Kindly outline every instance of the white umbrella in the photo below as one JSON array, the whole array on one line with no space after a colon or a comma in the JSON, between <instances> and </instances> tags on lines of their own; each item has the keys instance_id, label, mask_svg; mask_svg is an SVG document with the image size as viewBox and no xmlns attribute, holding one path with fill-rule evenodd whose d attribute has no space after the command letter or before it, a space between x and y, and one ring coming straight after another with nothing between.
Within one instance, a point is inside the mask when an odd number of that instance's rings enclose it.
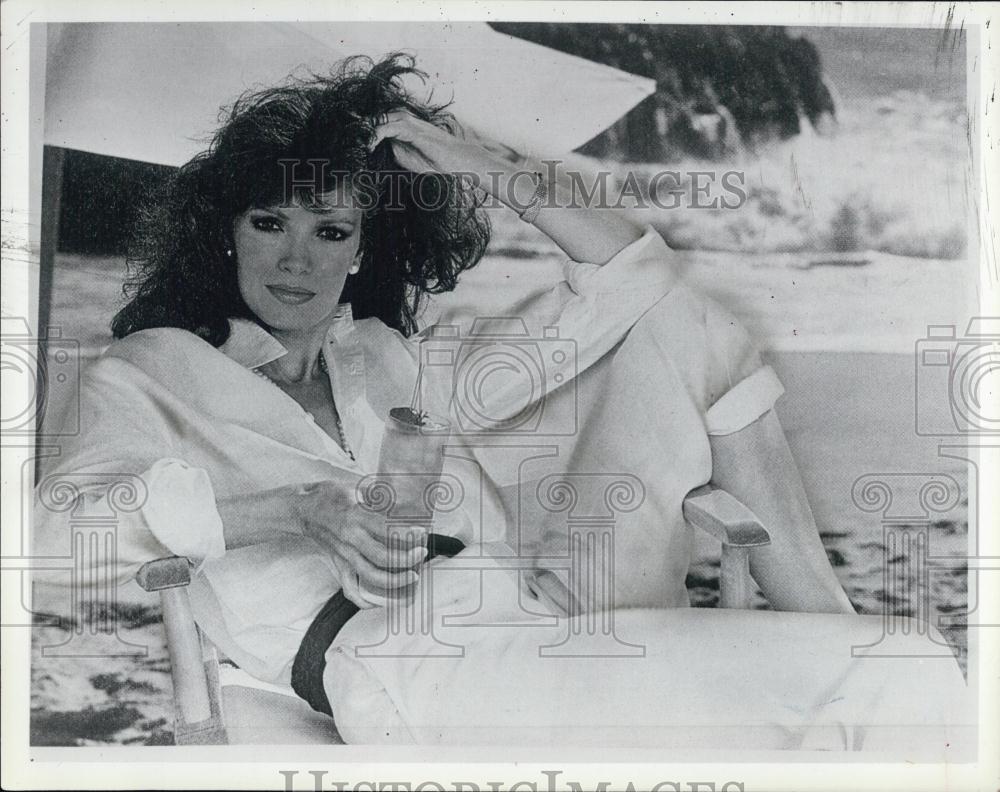
<instances>
[{"instance_id":1,"label":"white umbrella","mask_svg":"<svg viewBox=\"0 0 1000 792\"><path fill-rule=\"evenodd\" d=\"M364 54L377 58L392 50L410 51L430 78L426 87L412 81L406 84L422 98L433 88L435 102L454 98L453 113L472 130L526 153L539 155L567 153L603 131L653 91L656 82L500 33L479 22L449 23L97 23L50 25L46 77L45 144L168 165L179 165L201 150L216 124L219 107L249 88L275 84L296 70L328 71L333 62L350 54Z\"/></svg>"}]
</instances>

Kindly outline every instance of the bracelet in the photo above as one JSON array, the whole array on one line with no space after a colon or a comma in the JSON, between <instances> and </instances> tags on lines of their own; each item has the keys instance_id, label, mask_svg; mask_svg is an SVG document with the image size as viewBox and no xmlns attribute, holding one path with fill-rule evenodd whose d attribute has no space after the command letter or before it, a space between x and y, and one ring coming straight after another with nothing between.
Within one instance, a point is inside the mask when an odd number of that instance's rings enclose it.
<instances>
[{"instance_id":1,"label":"bracelet","mask_svg":"<svg viewBox=\"0 0 1000 792\"><path fill-rule=\"evenodd\" d=\"M537 217L540 210L548 195L548 188L543 176L540 172L535 172L535 189L531 198L525 207L519 214L521 220L529 224L534 222Z\"/></svg>"}]
</instances>

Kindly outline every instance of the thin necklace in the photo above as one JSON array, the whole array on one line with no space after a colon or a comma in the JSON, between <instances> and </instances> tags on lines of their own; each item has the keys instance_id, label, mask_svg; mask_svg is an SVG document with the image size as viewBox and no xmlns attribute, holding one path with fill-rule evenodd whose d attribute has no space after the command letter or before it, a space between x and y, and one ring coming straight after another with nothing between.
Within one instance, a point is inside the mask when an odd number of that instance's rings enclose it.
<instances>
[{"instance_id":1,"label":"thin necklace","mask_svg":"<svg viewBox=\"0 0 1000 792\"><path fill-rule=\"evenodd\" d=\"M338 436L341 447L352 461L356 461L354 454L348 445L342 422L335 402L333 403L333 409ZM259 368L254 368L253 372L283 392L285 391L278 383ZM329 375L329 371L323 351L321 349L318 360L320 369L324 374Z\"/></svg>"}]
</instances>

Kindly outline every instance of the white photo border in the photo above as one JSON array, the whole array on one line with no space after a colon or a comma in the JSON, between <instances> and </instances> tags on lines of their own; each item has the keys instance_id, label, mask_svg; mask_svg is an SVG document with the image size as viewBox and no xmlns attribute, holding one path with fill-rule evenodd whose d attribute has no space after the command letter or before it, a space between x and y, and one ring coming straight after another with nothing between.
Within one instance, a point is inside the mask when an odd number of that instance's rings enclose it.
<instances>
[{"instance_id":1,"label":"white photo border","mask_svg":"<svg viewBox=\"0 0 1000 792\"><path fill-rule=\"evenodd\" d=\"M294 788L314 789L310 771L327 771L323 784L379 782L437 782L452 790L457 782L510 785L526 781L544 790L556 771L555 783L574 781L586 789L608 780L610 788L650 789L660 782L735 790L871 789L934 790L996 789L1000 774L997 702L1000 690L994 669L1000 668L1000 629L983 629L979 635L980 701L979 762L960 765L830 762L830 754L755 754L720 763L715 755L687 752L680 762L661 752L609 752L595 765L593 752L537 750L511 758L509 752L450 749L421 750L345 746L282 748L226 747L28 748L30 628L2 627L2 787L22 789L285 788L283 771L298 770ZM29 104L29 82L39 74L30 43L48 21L285 21L290 19L443 21L456 20L582 21L961 28L967 33L968 108L973 152L970 205L979 210L969 240L978 240L980 316L1000 316L998 230L994 221L1000 160L995 89L1000 77L997 4L974 4L823 2L805 3L488 2L406 3L371 0L365 4L295 0L260 7L228 0L173 0L126 4L109 0L8 0L2 4L2 119L3 315L37 317L38 216L30 210L40 184L42 112ZM20 447L4 445L2 482L4 557L9 557L9 536L20 532L28 493L18 491L19 468L31 456L30 437ZM1000 573L979 575L981 622L1000 624ZM997 526L999 492L982 487L978 495L981 526ZM1000 531L980 530L979 554L1000 558ZM19 584L3 577L4 610L20 598ZM1000 480L1000 470L983 469L980 481ZM4 380L3 398L22 398Z\"/></svg>"}]
</instances>

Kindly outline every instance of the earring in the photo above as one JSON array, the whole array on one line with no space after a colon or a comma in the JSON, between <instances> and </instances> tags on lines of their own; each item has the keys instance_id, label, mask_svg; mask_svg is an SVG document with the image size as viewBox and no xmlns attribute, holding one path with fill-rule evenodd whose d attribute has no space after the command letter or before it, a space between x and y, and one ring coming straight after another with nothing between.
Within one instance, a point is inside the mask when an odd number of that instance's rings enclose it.
<instances>
[{"instance_id":1,"label":"earring","mask_svg":"<svg viewBox=\"0 0 1000 792\"><path fill-rule=\"evenodd\" d=\"M227 258L232 258L234 253L233 249L232 248L228 248L225 250L225 254Z\"/></svg>"},{"instance_id":2,"label":"earring","mask_svg":"<svg viewBox=\"0 0 1000 792\"><path fill-rule=\"evenodd\" d=\"M349 274L353 275L357 274L360 270L360 263L356 263L351 267L349 269Z\"/></svg>"}]
</instances>

